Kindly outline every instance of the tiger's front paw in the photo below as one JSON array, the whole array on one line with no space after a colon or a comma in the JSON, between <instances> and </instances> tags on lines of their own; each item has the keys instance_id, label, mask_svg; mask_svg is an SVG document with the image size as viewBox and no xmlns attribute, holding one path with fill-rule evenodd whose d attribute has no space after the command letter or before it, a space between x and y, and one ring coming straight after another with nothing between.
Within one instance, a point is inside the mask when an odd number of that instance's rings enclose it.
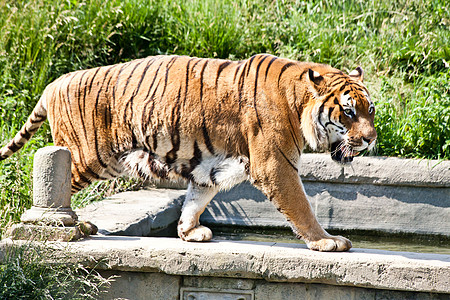
<instances>
[{"instance_id":1,"label":"tiger's front paw","mask_svg":"<svg viewBox=\"0 0 450 300\"><path fill-rule=\"evenodd\" d=\"M329 252L332 251L348 251L352 246L352 244L350 240L344 237L340 236L331 236L331 235L327 237L316 241L308 242L307 243L308 248L312 250Z\"/></svg>"},{"instance_id":2,"label":"tiger's front paw","mask_svg":"<svg viewBox=\"0 0 450 300\"><path fill-rule=\"evenodd\" d=\"M200 242L207 241L211 240L213 235L211 230L207 227L200 225L197 226L186 231L181 231L183 230L178 229L178 234L181 239L185 241L192 242Z\"/></svg>"}]
</instances>

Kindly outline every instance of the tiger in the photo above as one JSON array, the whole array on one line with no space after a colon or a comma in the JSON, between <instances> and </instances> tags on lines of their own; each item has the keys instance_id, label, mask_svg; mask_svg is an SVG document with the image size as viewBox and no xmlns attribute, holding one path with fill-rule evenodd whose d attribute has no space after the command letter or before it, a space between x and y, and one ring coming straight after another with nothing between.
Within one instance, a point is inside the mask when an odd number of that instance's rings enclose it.
<instances>
[{"instance_id":1,"label":"tiger","mask_svg":"<svg viewBox=\"0 0 450 300\"><path fill-rule=\"evenodd\" d=\"M58 78L45 88L37 104L21 129L9 143L0 150L0 160L4 160L22 147L48 118L54 145L68 147L71 153L72 193L76 193L94 181L114 178L126 174L143 178L158 178L164 180L184 180L189 184L177 227L178 236L185 241L208 241L212 239L212 231L198 220L208 204L219 191L228 190L241 182L248 181L264 193L289 222L296 237L304 240L309 249L321 251L348 251L352 246L351 241L344 237L331 235L322 228L315 216L305 193L299 174L301 154L307 145L313 150L329 150L333 160L343 164L350 163L359 152L373 149L377 136L374 126L375 106L363 81L363 69L359 67L347 74L326 64L296 61L267 54L257 54L246 60L239 61L171 55L152 56L123 63L72 72Z\"/></svg>"}]
</instances>

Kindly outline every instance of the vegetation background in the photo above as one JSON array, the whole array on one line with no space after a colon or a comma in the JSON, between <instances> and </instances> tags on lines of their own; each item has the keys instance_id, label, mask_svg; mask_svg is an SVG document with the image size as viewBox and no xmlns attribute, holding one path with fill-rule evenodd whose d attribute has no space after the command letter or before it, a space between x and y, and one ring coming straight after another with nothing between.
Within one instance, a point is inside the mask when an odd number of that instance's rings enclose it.
<instances>
[{"instance_id":1,"label":"vegetation background","mask_svg":"<svg viewBox=\"0 0 450 300\"><path fill-rule=\"evenodd\" d=\"M450 159L450 8L447 0L313 0L309 1L285 0L107 0L2 0L0 6L0 145L4 145L15 135L29 115L46 85L61 75L71 71L120 62L156 54L175 54L236 59L245 59L257 53L269 53L297 60L327 63L348 72L360 64L365 71L365 81L376 104L376 125L379 136L377 154L425 159ZM0 266L0 298L43 299L94 299L102 286L107 285L107 280L78 265L72 266L63 264L49 265L42 261L41 254L25 248L9 254ZM35 150L51 143L50 128L46 123L24 149L9 159L0 163L0 235L6 224L17 221L25 209L31 207L32 173L32 161ZM97 183L73 197L73 206L83 205L110 192L139 186L139 182L119 179L114 181Z\"/></svg>"},{"instance_id":2,"label":"vegetation background","mask_svg":"<svg viewBox=\"0 0 450 300\"><path fill-rule=\"evenodd\" d=\"M365 81L376 104L376 125L379 136L377 154L428 159L450 159L450 8L446 0L385 0L375 1L353 0L316 0L310 1L282 0L199 0L16 0L0 1L0 145L6 144L20 128L34 107L46 85L61 75L71 71L120 62L156 54L175 54L236 59L243 59L257 53L269 53L296 60L328 63L347 72L361 65L366 73ZM32 162L34 151L51 143L50 129L46 123L21 152L0 163L0 229L9 222L16 221L24 210L31 206L32 174ZM97 183L74 197L73 205L80 205L113 189L133 188L137 182L113 182Z\"/></svg>"}]
</instances>

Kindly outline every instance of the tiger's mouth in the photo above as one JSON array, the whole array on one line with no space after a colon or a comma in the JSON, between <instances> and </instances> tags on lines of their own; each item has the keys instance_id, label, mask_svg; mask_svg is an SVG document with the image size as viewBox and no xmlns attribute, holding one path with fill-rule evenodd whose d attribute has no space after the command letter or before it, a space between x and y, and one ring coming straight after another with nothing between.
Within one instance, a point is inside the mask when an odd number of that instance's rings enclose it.
<instances>
[{"instance_id":1,"label":"tiger's mouth","mask_svg":"<svg viewBox=\"0 0 450 300\"><path fill-rule=\"evenodd\" d=\"M341 141L339 142L335 142L331 144L331 155L332 159L339 163L344 164L350 163L353 161L353 157L359 155L360 152L353 150L352 147L345 143L345 141Z\"/></svg>"}]
</instances>

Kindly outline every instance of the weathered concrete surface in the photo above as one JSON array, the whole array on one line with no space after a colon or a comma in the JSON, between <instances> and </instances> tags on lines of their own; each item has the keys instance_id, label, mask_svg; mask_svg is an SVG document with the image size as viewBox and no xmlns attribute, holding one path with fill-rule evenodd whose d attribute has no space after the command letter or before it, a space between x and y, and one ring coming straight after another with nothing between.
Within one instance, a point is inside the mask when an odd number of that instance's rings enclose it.
<instances>
[{"instance_id":1,"label":"weathered concrete surface","mask_svg":"<svg viewBox=\"0 0 450 300\"><path fill-rule=\"evenodd\" d=\"M448 299L448 294L443 294L419 292L410 292L343 286L338 286L313 283L292 283L268 282L263 280L215 277L181 276L161 273L126 272L119 271L104 271L100 273L105 277L115 276L110 288L106 294L102 294L98 299L128 299L137 300L141 299L164 300L176 299L187 300L242 300L246 299L265 300L291 300L308 299L312 300L361 299L379 300L384 299L399 299L441 300Z\"/></svg>"},{"instance_id":2,"label":"weathered concrete surface","mask_svg":"<svg viewBox=\"0 0 450 300\"><path fill-rule=\"evenodd\" d=\"M99 233L109 235L107 234L136 236L148 236L161 234L161 230L167 230L168 227L174 227L169 229L176 230L174 222L177 222L181 213L181 207L186 192L182 190L164 189L153 189L149 190L145 190L121 193L110 197L100 202L94 203L82 209L76 210L80 220L90 221L99 228Z\"/></svg>"},{"instance_id":3,"label":"weathered concrete surface","mask_svg":"<svg viewBox=\"0 0 450 300\"><path fill-rule=\"evenodd\" d=\"M352 164L343 166L337 163L333 162L329 154L303 154L301 158L302 165L299 171L301 176L304 181L319 181L349 183L363 183L379 185L411 186L416 187L420 186L450 188L450 161L406 159L391 157L355 157Z\"/></svg>"},{"instance_id":4,"label":"weathered concrete surface","mask_svg":"<svg viewBox=\"0 0 450 300\"><path fill-rule=\"evenodd\" d=\"M450 235L450 204L446 204L447 191L442 194L438 194L442 189L425 188L382 186L363 184L356 185L305 181L304 187L312 207L321 225L327 229L364 230L374 230L386 232ZM285 218L263 194L248 183L244 183L226 193L220 193L213 199L201 217L201 222L218 225L273 226L290 227Z\"/></svg>"},{"instance_id":5,"label":"weathered concrete surface","mask_svg":"<svg viewBox=\"0 0 450 300\"><path fill-rule=\"evenodd\" d=\"M180 276L202 276L247 279L263 279L270 282L284 282L319 283L332 285L406 291L427 292L450 294L450 255L427 254L361 249L353 249L349 252L339 253L325 253L308 250L305 245L239 241L214 241L207 243L189 243L173 238L92 236L91 238L71 243L46 242L47 249L51 249L52 257L63 255L74 261L92 262L94 266L101 260L103 268L116 271L161 273ZM0 242L0 252L12 244L7 240Z\"/></svg>"},{"instance_id":6,"label":"weathered concrete surface","mask_svg":"<svg viewBox=\"0 0 450 300\"><path fill-rule=\"evenodd\" d=\"M98 300L124 299L137 300L141 299L158 300L178 300L179 292L182 276L173 276L161 273L135 272L101 271L101 275L105 278L115 277L109 288L106 293L99 295Z\"/></svg>"},{"instance_id":7,"label":"weathered concrete surface","mask_svg":"<svg viewBox=\"0 0 450 300\"><path fill-rule=\"evenodd\" d=\"M342 166L332 161L328 154L304 154L302 158L301 174L306 193L319 222L327 229L364 230L375 230L387 232L431 234L450 236L450 162L408 160L395 158L361 157L356 158L352 166ZM155 230L176 222L184 199L185 191L169 189L151 189L137 192L127 192L77 211L81 220L89 220L100 227L102 233L140 236L147 236L158 234ZM244 183L228 192L217 194L201 217L201 222L217 225L232 225L290 227L285 218L262 193L248 183Z\"/></svg>"},{"instance_id":8,"label":"weathered concrete surface","mask_svg":"<svg viewBox=\"0 0 450 300\"><path fill-rule=\"evenodd\" d=\"M423 300L434 299L447 299L449 295L443 294L421 293L366 288L345 286L339 286L311 283L281 283L279 282L275 283L262 280L205 277L183 276L183 284L181 290L181 299L191 300L187 297L183 298L183 296L188 296L190 291L207 291L214 292L219 295L216 299L247 299L242 297L253 293L254 299L259 300L293 300L304 299L333 300L340 299L344 300L355 299L369 299L373 300L390 299L409 299L419 299ZM226 298L225 293L230 289L242 295L240 298Z\"/></svg>"},{"instance_id":9,"label":"weathered concrete surface","mask_svg":"<svg viewBox=\"0 0 450 300\"><path fill-rule=\"evenodd\" d=\"M342 166L332 161L328 154L307 154L302 156L302 166L299 171L310 203L319 221L326 229L367 230L407 233L433 234L450 236L450 162L398 159L399 158L361 157L356 158L351 166ZM289 227L288 223L263 194L248 183L244 183L228 192L217 194L201 217L201 222L219 225L276 226Z\"/></svg>"}]
</instances>

